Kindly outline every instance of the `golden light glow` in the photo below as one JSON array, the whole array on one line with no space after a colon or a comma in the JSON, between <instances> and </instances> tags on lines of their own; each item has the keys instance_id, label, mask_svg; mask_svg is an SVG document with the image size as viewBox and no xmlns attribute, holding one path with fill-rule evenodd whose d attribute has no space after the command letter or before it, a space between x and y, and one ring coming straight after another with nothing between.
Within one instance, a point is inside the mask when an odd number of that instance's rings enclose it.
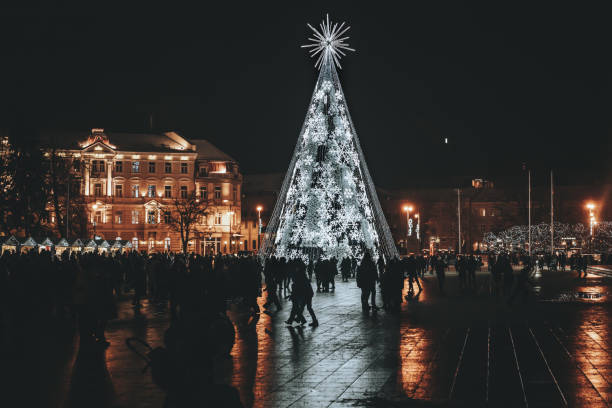
<instances>
[{"instance_id":1,"label":"golden light glow","mask_svg":"<svg viewBox=\"0 0 612 408\"><path fill-rule=\"evenodd\" d=\"M123 154L120 154L116 155L116 158L119 159L123 159L124 157L124 155Z\"/></svg>"},{"instance_id":2,"label":"golden light glow","mask_svg":"<svg viewBox=\"0 0 612 408\"><path fill-rule=\"evenodd\" d=\"M140 155L132 155L132 159L140 159Z\"/></svg>"},{"instance_id":3,"label":"golden light glow","mask_svg":"<svg viewBox=\"0 0 612 408\"><path fill-rule=\"evenodd\" d=\"M172 156L165 156L164 159L167 160L172 160Z\"/></svg>"},{"instance_id":4,"label":"golden light glow","mask_svg":"<svg viewBox=\"0 0 612 408\"><path fill-rule=\"evenodd\" d=\"M181 156L180 159L183 160L188 160L188 156Z\"/></svg>"},{"instance_id":5,"label":"golden light glow","mask_svg":"<svg viewBox=\"0 0 612 408\"><path fill-rule=\"evenodd\" d=\"M406 212L411 212L413 211L413 207L411 206L407 206L407 205L403 207L403 210Z\"/></svg>"},{"instance_id":6,"label":"golden light glow","mask_svg":"<svg viewBox=\"0 0 612 408\"><path fill-rule=\"evenodd\" d=\"M155 160L156 158L156 156L154 155L149 155L148 158L150 160Z\"/></svg>"},{"instance_id":7,"label":"golden light glow","mask_svg":"<svg viewBox=\"0 0 612 408\"><path fill-rule=\"evenodd\" d=\"M261 209L263 209L261 205L260 205L256 207L256 210L259 212L263 210Z\"/></svg>"},{"instance_id":8,"label":"golden light glow","mask_svg":"<svg viewBox=\"0 0 612 408\"><path fill-rule=\"evenodd\" d=\"M415 218L419 218L419 214L415 214Z\"/></svg>"},{"instance_id":9,"label":"golden light glow","mask_svg":"<svg viewBox=\"0 0 612 408\"><path fill-rule=\"evenodd\" d=\"M591 202L589 203L587 203L586 206L587 209L592 210L595 208L595 204Z\"/></svg>"}]
</instances>

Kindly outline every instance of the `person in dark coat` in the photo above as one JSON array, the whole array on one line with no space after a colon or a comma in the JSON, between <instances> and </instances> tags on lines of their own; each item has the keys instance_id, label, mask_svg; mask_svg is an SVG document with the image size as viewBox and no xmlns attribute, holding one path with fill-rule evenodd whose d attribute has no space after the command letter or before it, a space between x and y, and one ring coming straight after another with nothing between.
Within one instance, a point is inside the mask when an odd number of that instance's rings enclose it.
<instances>
[{"instance_id":1,"label":"person in dark coat","mask_svg":"<svg viewBox=\"0 0 612 408\"><path fill-rule=\"evenodd\" d=\"M377 268L369 252L366 253L361 263L357 269L357 285L361 290L362 294L361 295L362 308L364 312L368 312L371 307L374 311L378 309L375 302L376 294L376 283L378 279ZM371 306L368 303L368 299L371 295Z\"/></svg>"}]
</instances>

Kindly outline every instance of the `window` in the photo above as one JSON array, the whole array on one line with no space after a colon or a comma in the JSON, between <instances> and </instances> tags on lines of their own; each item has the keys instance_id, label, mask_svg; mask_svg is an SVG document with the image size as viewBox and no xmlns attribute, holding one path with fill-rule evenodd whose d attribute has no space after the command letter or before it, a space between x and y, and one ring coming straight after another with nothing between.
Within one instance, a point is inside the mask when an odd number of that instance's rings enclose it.
<instances>
[{"instance_id":1,"label":"window","mask_svg":"<svg viewBox=\"0 0 612 408\"><path fill-rule=\"evenodd\" d=\"M139 222L139 211L137 210L132 210L132 224L138 224Z\"/></svg>"},{"instance_id":2,"label":"window","mask_svg":"<svg viewBox=\"0 0 612 408\"><path fill-rule=\"evenodd\" d=\"M154 185L149 185L147 191L148 198L149 197L155 197L156 195L156 186Z\"/></svg>"},{"instance_id":3,"label":"window","mask_svg":"<svg viewBox=\"0 0 612 408\"><path fill-rule=\"evenodd\" d=\"M94 221L97 225L98 224L102 223L102 213L101 211L97 211L95 212Z\"/></svg>"},{"instance_id":4,"label":"window","mask_svg":"<svg viewBox=\"0 0 612 408\"><path fill-rule=\"evenodd\" d=\"M140 171L140 162L138 161L133 161L132 164L132 173L139 173Z\"/></svg>"},{"instance_id":5,"label":"window","mask_svg":"<svg viewBox=\"0 0 612 408\"><path fill-rule=\"evenodd\" d=\"M486 217L486 209L482 208L480 211L480 215L484 217L485 215Z\"/></svg>"},{"instance_id":6,"label":"window","mask_svg":"<svg viewBox=\"0 0 612 408\"><path fill-rule=\"evenodd\" d=\"M123 162L121 161L117 161L115 164L115 172L118 173L122 173L123 171Z\"/></svg>"},{"instance_id":7,"label":"window","mask_svg":"<svg viewBox=\"0 0 612 408\"><path fill-rule=\"evenodd\" d=\"M207 166L200 166L199 169L199 176L202 177L207 177L208 175L208 170Z\"/></svg>"},{"instance_id":8,"label":"window","mask_svg":"<svg viewBox=\"0 0 612 408\"><path fill-rule=\"evenodd\" d=\"M97 173L102 172L103 174L105 167L105 165L103 160L93 160L92 163L92 168L91 166L92 173Z\"/></svg>"},{"instance_id":9,"label":"window","mask_svg":"<svg viewBox=\"0 0 612 408\"><path fill-rule=\"evenodd\" d=\"M117 211L116 213L115 211L115 223L118 224L122 224L122 213L121 211Z\"/></svg>"},{"instance_id":10,"label":"window","mask_svg":"<svg viewBox=\"0 0 612 408\"><path fill-rule=\"evenodd\" d=\"M486 225L482 224L481 226L480 224L480 229L482 233L486 232Z\"/></svg>"},{"instance_id":11,"label":"window","mask_svg":"<svg viewBox=\"0 0 612 408\"><path fill-rule=\"evenodd\" d=\"M169 251L170 249L170 244L171 242L169 237L166 237L164 240L164 250Z\"/></svg>"},{"instance_id":12,"label":"window","mask_svg":"<svg viewBox=\"0 0 612 408\"><path fill-rule=\"evenodd\" d=\"M139 197L139 185L136 185L132 186L132 197L137 198Z\"/></svg>"},{"instance_id":13,"label":"window","mask_svg":"<svg viewBox=\"0 0 612 408\"><path fill-rule=\"evenodd\" d=\"M186 163L181 163L181 174L187 174L188 172L188 164Z\"/></svg>"},{"instance_id":14,"label":"window","mask_svg":"<svg viewBox=\"0 0 612 408\"><path fill-rule=\"evenodd\" d=\"M212 162L214 163L210 163L210 168L212 173L226 173L226 163L222 162Z\"/></svg>"},{"instance_id":15,"label":"window","mask_svg":"<svg viewBox=\"0 0 612 408\"><path fill-rule=\"evenodd\" d=\"M122 197L123 195L123 186L121 185L116 185L115 188L115 196L118 197Z\"/></svg>"},{"instance_id":16,"label":"window","mask_svg":"<svg viewBox=\"0 0 612 408\"><path fill-rule=\"evenodd\" d=\"M149 210L147 213L147 223L150 224L156 224L157 222L156 211L154 210Z\"/></svg>"},{"instance_id":17,"label":"window","mask_svg":"<svg viewBox=\"0 0 612 408\"><path fill-rule=\"evenodd\" d=\"M172 223L171 214L169 211L165 211L164 214L164 222L165 224L169 224Z\"/></svg>"},{"instance_id":18,"label":"window","mask_svg":"<svg viewBox=\"0 0 612 408\"><path fill-rule=\"evenodd\" d=\"M170 162L165 162L165 173L171 173L172 171L172 163Z\"/></svg>"},{"instance_id":19,"label":"window","mask_svg":"<svg viewBox=\"0 0 612 408\"><path fill-rule=\"evenodd\" d=\"M132 240L132 249L135 251L139 250L138 249L138 243L139 241L137 237L134 237Z\"/></svg>"},{"instance_id":20,"label":"window","mask_svg":"<svg viewBox=\"0 0 612 408\"><path fill-rule=\"evenodd\" d=\"M164 188L164 197L167 198L171 198L172 196L172 187L170 185L166 185Z\"/></svg>"},{"instance_id":21,"label":"window","mask_svg":"<svg viewBox=\"0 0 612 408\"><path fill-rule=\"evenodd\" d=\"M217 225L221 225L222 223L222 217L220 213L217 213L215 216L215 224Z\"/></svg>"},{"instance_id":22,"label":"window","mask_svg":"<svg viewBox=\"0 0 612 408\"><path fill-rule=\"evenodd\" d=\"M257 249L257 240L252 240L252 249Z\"/></svg>"},{"instance_id":23,"label":"window","mask_svg":"<svg viewBox=\"0 0 612 408\"><path fill-rule=\"evenodd\" d=\"M207 200L208 198L207 190L207 186L200 186L200 198L204 199L202 200Z\"/></svg>"},{"instance_id":24,"label":"window","mask_svg":"<svg viewBox=\"0 0 612 408\"><path fill-rule=\"evenodd\" d=\"M180 197L184 199L187 198L187 186L181 186L180 189Z\"/></svg>"},{"instance_id":25,"label":"window","mask_svg":"<svg viewBox=\"0 0 612 408\"><path fill-rule=\"evenodd\" d=\"M101 196L102 194L102 184L100 183L96 183L94 186L94 195L97 196Z\"/></svg>"},{"instance_id":26,"label":"window","mask_svg":"<svg viewBox=\"0 0 612 408\"><path fill-rule=\"evenodd\" d=\"M236 201L237 201L238 197L237 199L237 186L234 185L233 188L233 200Z\"/></svg>"},{"instance_id":27,"label":"window","mask_svg":"<svg viewBox=\"0 0 612 408\"><path fill-rule=\"evenodd\" d=\"M155 173L156 169L156 163L154 162L149 162L149 167L148 169L149 173Z\"/></svg>"},{"instance_id":28,"label":"window","mask_svg":"<svg viewBox=\"0 0 612 408\"><path fill-rule=\"evenodd\" d=\"M214 198L216 199L220 199L221 197L221 187L219 186L215 186L214 194Z\"/></svg>"}]
</instances>

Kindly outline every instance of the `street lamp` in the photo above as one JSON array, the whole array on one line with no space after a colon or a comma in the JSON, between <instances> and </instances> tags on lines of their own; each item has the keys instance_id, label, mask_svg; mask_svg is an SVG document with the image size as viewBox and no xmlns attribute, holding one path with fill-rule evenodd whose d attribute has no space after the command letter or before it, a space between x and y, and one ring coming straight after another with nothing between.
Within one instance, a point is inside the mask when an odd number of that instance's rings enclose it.
<instances>
[{"instance_id":1,"label":"street lamp","mask_svg":"<svg viewBox=\"0 0 612 408\"><path fill-rule=\"evenodd\" d=\"M591 251L592 253L593 240L594 228L597 224L597 223L594 212L595 207L596 207L594 203L590 202L586 204L586 207L589 213L590 238L591 244Z\"/></svg>"},{"instance_id":2,"label":"street lamp","mask_svg":"<svg viewBox=\"0 0 612 408\"><path fill-rule=\"evenodd\" d=\"M260 204L256 208L256 209L258 213L258 238L257 249L259 252L260 244L260 239L262 231L261 212L263 208Z\"/></svg>"}]
</instances>

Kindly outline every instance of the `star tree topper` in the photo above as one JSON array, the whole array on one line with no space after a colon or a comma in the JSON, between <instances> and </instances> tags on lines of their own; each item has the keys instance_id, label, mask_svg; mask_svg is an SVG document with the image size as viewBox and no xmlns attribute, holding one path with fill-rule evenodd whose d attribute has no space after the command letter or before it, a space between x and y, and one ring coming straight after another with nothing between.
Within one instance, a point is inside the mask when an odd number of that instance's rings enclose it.
<instances>
[{"instance_id":1,"label":"star tree topper","mask_svg":"<svg viewBox=\"0 0 612 408\"><path fill-rule=\"evenodd\" d=\"M349 37L341 37L350 29L350 25L345 27L345 21L338 25L338 23L330 23L329 16L327 13L326 18L320 25L320 31L311 25L306 25L314 32L314 37L308 37L312 43L300 46L303 48L312 48L308 51L312 57L318 56L315 67L320 69L324 59L327 56L331 56L336 66L341 69L339 59L347 54L343 51L356 51L351 48L345 42Z\"/></svg>"}]
</instances>

